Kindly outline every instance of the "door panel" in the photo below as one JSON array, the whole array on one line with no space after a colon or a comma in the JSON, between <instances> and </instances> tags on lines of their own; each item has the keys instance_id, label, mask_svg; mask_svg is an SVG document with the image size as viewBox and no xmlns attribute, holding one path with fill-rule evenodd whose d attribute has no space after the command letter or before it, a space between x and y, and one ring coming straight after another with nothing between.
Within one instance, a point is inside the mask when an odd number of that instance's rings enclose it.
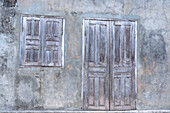
<instances>
[{"instance_id":1,"label":"door panel","mask_svg":"<svg viewBox=\"0 0 170 113\"><path fill-rule=\"evenodd\" d=\"M135 109L135 100L136 96L135 89L135 50L135 22L123 21L111 21L95 20L85 19L84 22L84 36L83 63L83 109L96 110L124 110Z\"/></svg>"},{"instance_id":2,"label":"door panel","mask_svg":"<svg viewBox=\"0 0 170 113\"><path fill-rule=\"evenodd\" d=\"M109 60L108 61L109 49L109 22L105 21L92 21L86 20L88 21L85 21L86 26L85 31L85 62L84 64L85 68L85 72L84 77L86 78L84 86L84 91L83 93L85 94L84 101L84 109L104 110L109 110L109 68L108 64Z\"/></svg>"},{"instance_id":3,"label":"door panel","mask_svg":"<svg viewBox=\"0 0 170 113\"><path fill-rule=\"evenodd\" d=\"M111 68L110 77L110 102L110 110L122 110L135 109L135 84L134 80L135 74L135 62L134 57L135 59L135 52L134 54L135 49L134 24L133 22L128 22L124 21L126 22L118 22L112 23L113 28L113 34L111 50L111 59L110 70Z\"/></svg>"}]
</instances>

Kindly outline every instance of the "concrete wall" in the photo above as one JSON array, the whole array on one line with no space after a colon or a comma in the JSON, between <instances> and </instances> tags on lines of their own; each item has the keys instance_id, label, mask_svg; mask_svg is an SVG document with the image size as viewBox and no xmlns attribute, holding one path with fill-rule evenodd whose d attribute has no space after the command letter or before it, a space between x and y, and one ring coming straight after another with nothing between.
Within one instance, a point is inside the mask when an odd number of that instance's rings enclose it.
<instances>
[{"instance_id":1,"label":"concrete wall","mask_svg":"<svg viewBox=\"0 0 170 113\"><path fill-rule=\"evenodd\" d=\"M169 71L170 57L170 1L168 0L18 0L15 5L5 5L2 0L0 2L0 77L0 110L28 110L32 109L37 110L50 109L77 110L81 110L81 87L82 77L81 73L82 51L82 19L85 17L121 18L138 18L138 84L137 105L137 109L170 109L170 69ZM41 15L63 16L66 20L65 35L65 55L64 59L65 65L63 69L57 68L34 67L32 68L20 68L19 65L20 27L20 18L22 14ZM13 1L15 0L8 0Z\"/></svg>"}]
</instances>

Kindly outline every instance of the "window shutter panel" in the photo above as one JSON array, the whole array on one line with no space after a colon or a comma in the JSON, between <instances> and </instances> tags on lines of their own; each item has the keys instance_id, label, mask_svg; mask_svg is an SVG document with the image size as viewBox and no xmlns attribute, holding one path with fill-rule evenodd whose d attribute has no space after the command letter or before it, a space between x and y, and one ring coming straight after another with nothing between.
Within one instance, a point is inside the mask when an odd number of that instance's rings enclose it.
<instances>
[{"instance_id":1,"label":"window shutter panel","mask_svg":"<svg viewBox=\"0 0 170 113\"><path fill-rule=\"evenodd\" d=\"M43 64L41 65L46 66L59 66L59 67L63 66L63 62L64 62L63 60L64 54L63 55L64 51L63 53L64 45L63 40L64 42L63 35L63 19L53 18L44 18L43 23L43 41L42 45L43 47L42 46L43 50L42 48L43 54Z\"/></svg>"},{"instance_id":2,"label":"window shutter panel","mask_svg":"<svg viewBox=\"0 0 170 113\"><path fill-rule=\"evenodd\" d=\"M41 65L41 41L40 32L41 28L40 19L35 17L22 17L22 21L21 36L21 57L22 65L26 65L30 66L33 65L37 66Z\"/></svg>"}]
</instances>

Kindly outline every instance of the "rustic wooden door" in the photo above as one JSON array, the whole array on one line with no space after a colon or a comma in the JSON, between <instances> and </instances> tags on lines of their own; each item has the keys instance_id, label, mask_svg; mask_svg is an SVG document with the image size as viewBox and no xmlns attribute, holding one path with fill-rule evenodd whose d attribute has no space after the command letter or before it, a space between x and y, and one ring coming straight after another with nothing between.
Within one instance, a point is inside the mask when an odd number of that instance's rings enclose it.
<instances>
[{"instance_id":1,"label":"rustic wooden door","mask_svg":"<svg viewBox=\"0 0 170 113\"><path fill-rule=\"evenodd\" d=\"M109 22L105 21L91 20L85 20L84 25L85 23L85 31L84 50L84 61L83 65L84 73L84 80L83 84L84 88L83 87L84 103L84 109L101 110L109 110Z\"/></svg>"},{"instance_id":2,"label":"rustic wooden door","mask_svg":"<svg viewBox=\"0 0 170 113\"><path fill-rule=\"evenodd\" d=\"M136 42L135 33L135 22L123 21L115 21L111 23L111 27L112 31L111 39L110 44L111 42L110 52L111 50L110 61L110 110L122 110L135 109L135 101L136 97L135 86L135 69L136 65L135 61L135 51L136 47L135 46Z\"/></svg>"},{"instance_id":3,"label":"rustic wooden door","mask_svg":"<svg viewBox=\"0 0 170 113\"><path fill-rule=\"evenodd\" d=\"M104 20L86 19L84 21L84 25L83 58L83 108L87 110L87 109L92 110L124 110L135 109L135 101L136 97L135 86L135 78L136 56L135 58L136 50L136 22L124 21Z\"/></svg>"}]
</instances>

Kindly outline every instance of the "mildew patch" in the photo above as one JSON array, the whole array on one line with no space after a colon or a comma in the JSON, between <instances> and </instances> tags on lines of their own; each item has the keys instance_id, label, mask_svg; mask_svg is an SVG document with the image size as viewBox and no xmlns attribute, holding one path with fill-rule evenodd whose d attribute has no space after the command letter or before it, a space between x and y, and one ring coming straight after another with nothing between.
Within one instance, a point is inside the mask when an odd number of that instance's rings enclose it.
<instances>
[{"instance_id":1,"label":"mildew patch","mask_svg":"<svg viewBox=\"0 0 170 113\"><path fill-rule=\"evenodd\" d=\"M17 2L17 0L4 0L4 6L9 7L15 7Z\"/></svg>"}]
</instances>

